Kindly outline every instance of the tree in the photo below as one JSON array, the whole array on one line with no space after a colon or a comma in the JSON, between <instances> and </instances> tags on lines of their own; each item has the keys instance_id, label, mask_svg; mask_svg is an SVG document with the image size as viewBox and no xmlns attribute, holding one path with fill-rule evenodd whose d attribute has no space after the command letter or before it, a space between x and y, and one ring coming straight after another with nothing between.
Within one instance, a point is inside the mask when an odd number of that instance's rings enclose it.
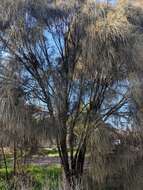
<instances>
[{"instance_id":1,"label":"tree","mask_svg":"<svg viewBox=\"0 0 143 190\"><path fill-rule=\"evenodd\" d=\"M125 14L124 4L118 3L116 9L111 7L105 11L98 8L94 2L90 1L78 2L75 6L53 5L53 8L49 7L49 4L44 1L45 8L40 4L42 12L50 10L56 17L46 14L39 14L33 11L37 4L31 4L34 8L29 11L27 10L24 16L19 16L13 26L11 31L10 27L1 34L1 41L6 47L9 53L21 69L20 73L23 83L23 89L27 94L28 102L43 105L48 113L48 116L56 133L56 142L59 153L61 159L61 163L64 169L67 185L74 189L75 184L79 182L83 174L83 170L87 146L92 133L95 128L100 128L100 124L102 120L106 121L111 115L121 111L121 109L127 102L127 94L126 89L121 92L118 91L118 86L122 84L117 82L127 78L126 71L127 63L132 61L130 48L132 45L130 42L130 33L131 29ZM81 130L78 139L78 144L75 145L73 136L79 125Z\"/></svg>"},{"instance_id":2,"label":"tree","mask_svg":"<svg viewBox=\"0 0 143 190\"><path fill-rule=\"evenodd\" d=\"M0 95L1 93L0 102L0 126L1 132L0 139L1 149L6 170L6 175L7 181L9 177L7 169L7 159L4 148L9 146L13 153L13 173L14 177L18 173L23 173L23 167L26 163L26 158L32 154L37 147L43 143L47 143L51 137L49 139L49 133L47 136L47 130L50 131L49 129L45 128L44 120L39 116L39 109L37 112L37 108L31 106L26 104L26 99L24 99L24 92L22 88L22 82L20 78L18 65L13 64L12 60L4 60L4 58L0 68L1 72L0 83ZM36 116L34 115L36 111Z\"/></svg>"}]
</instances>

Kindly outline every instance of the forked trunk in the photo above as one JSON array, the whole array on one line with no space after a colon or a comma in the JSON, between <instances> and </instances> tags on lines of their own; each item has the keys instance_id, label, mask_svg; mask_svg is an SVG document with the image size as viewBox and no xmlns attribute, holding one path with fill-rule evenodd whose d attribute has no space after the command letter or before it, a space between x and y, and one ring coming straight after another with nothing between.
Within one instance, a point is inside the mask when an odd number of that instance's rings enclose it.
<instances>
[{"instance_id":1,"label":"forked trunk","mask_svg":"<svg viewBox=\"0 0 143 190\"><path fill-rule=\"evenodd\" d=\"M67 171L65 170L65 166L64 168L63 183L64 181L63 187L64 185L64 190L76 190L77 187L80 187L81 184L84 171L84 165L86 149L86 144L83 144L83 145L80 150L79 149L78 155L75 156L71 162L72 164L71 163L71 168Z\"/></svg>"},{"instance_id":2,"label":"forked trunk","mask_svg":"<svg viewBox=\"0 0 143 190\"><path fill-rule=\"evenodd\" d=\"M73 171L72 169L70 175L67 176L63 170L63 177L62 175L63 179L62 182L63 180L63 190L76 190L81 184L83 173L81 174L82 173L76 170Z\"/></svg>"}]
</instances>

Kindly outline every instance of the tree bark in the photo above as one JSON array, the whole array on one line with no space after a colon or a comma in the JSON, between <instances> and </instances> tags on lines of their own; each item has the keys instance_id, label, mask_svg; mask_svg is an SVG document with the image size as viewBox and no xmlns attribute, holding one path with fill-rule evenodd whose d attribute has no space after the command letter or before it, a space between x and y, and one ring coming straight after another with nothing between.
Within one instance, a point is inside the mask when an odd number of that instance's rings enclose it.
<instances>
[{"instance_id":1,"label":"tree bark","mask_svg":"<svg viewBox=\"0 0 143 190\"><path fill-rule=\"evenodd\" d=\"M3 146L3 144L1 144L1 148L4 162L6 174L6 180L8 180L8 170L6 157Z\"/></svg>"},{"instance_id":2,"label":"tree bark","mask_svg":"<svg viewBox=\"0 0 143 190\"><path fill-rule=\"evenodd\" d=\"M17 153L16 142L14 140L14 148L13 146L14 150L14 154L13 157L14 155L13 166L13 174L16 175L17 171Z\"/></svg>"},{"instance_id":3,"label":"tree bark","mask_svg":"<svg viewBox=\"0 0 143 190\"><path fill-rule=\"evenodd\" d=\"M80 186L81 184L82 179L84 170L84 165L86 149L86 142L84 142L79 151L77 156L73 157L73 160L72 160L68 160L68 164L69 162L70 161L71 165L71 168L69 168L69 164L68 165L68 169L66 168L64 164L66 163L62 162L62 164L64 172L63 180L64 182L64 190L75 190L76 188L76 186Z\"/></svg>"}]
</instances>

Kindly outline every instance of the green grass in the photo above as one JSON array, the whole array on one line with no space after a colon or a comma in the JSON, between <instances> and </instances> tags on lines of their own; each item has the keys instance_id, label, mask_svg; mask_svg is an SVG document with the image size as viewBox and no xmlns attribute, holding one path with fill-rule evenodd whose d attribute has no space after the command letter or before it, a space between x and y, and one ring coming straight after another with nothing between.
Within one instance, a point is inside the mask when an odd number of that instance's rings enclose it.
<instances>
[{"instance_id":1,"label":"green grass","mask_svg":"<svg viewBox=\"0 0 143 190\"><path fill-rule=\"evenodd\" d=\"M33 155L33 157L37 157L41 156L45 157L43 156L54 157L59 157L59 154L57 149L55 148L39 148L36 154ZM13 158L13 154L9 154L11 153L7 154L6 153L7 162L11 163L9 162L11 162ZM18 152L18 156L20 156L20 152ZM75 149L74 152L75 154Z\"/></svg>"},{"instance_id":2,"label":"green grass","mask_svg":"<svg viewBox=\"0 0 143 190\"><path fill-rule=\"evenodd\" d=\"M0 168L0 177L3 178L5 177L6 173L6 171L4 167L2 168ZM7 169L9 176L12 172L14 170L10 167L8 167Z\"/></svg>"},{"instance_id":3,"label":"green grass","mask_svg":"<svg viewBox=\"0 0 143 190\"><path fill-rule=\"evenodd\" d=\"M37 154L37 155L34 156L39 156L39 155L43 156L54 157L59 157L59 154L57 149L55 148L49 149L51 148L43 148L39 149L39 150ZM70 153L70 150L68 150L68 153ZM74 150L74 154L76 151L77 150Z\"/></svg>"},{"instance_id":4,"label":"green grass","mask_svg":"<svg viewBox=\"0 0 143 190\"><path fill-rule=\"evenodd\" d=\"M42 148L41 150L40 148L37 154L43 156L56 157L60 156L59 155L58 151L56 150L58 149L53 148L55 149L46 148Z\"/></svg>"},{"instance_id":5,"label":"green grass","mask_svg":"<svg viewBox=\"0 0 143 190\"><path fill-rule=\"evenodd\" d=\"M42 166L29 165L27 169L26 170L30 175L33 179L35 184L34 185L34 190L41 190L44 185L46 185L52 190L56 190L58 186L59 182L59 180L61 173L61 167L59 165L49 166L48 167Z\"/></svg>"},{"instance_id":6,"label":"green grass","mask_svg":"<svg viewBox=\"0 0 143 190\"><path fill-rule=\"evenodd\" d=\"M0 190L8 190L8 186L6 181L5 180L1 178L0 181Z\"/></svg>"},{"instance_id":7,"label":"green grass","mask_svg":"<svg viewBox=\"0 0 143 190\"><path fill-rule=\"evenodd\" d=\"M25 168L25 174L30 177L30 181L32 181L32 185L33 189L31 190L43 190L41 189L45 186L48 187L48 190L57 190L57 189L59 185L59 181L61 174L62 171L60 165L42 166L30 165L26 167ZM0 190L7 190L7 184L5 178L5 168L1 168L0 171ZM8 167L8 172L9 176L12 176L12 168ZM10 180L12 180L11 178Z\"/></svg>"},{"instance_id":8,"label":"green grass","mask_svg":"<svg viewBox=\"0 0 143 190\"><path fill-rule=\"evenodd\" d=\"M25 166L24 171L24 175L25 173L26 177L30 177L30 179L32 182L33 189L31 190L42 190L43 186L48 186L48 190L57 190L58 185L59 183L59 179L61 175L61 170L62 172L61 166L58 164L47 166L39 166L30 164L27 166ZM59 156L57 149L41 148L43 149L39 149L39 150L35 156L38 157L40 156L57 157ZM2 162L1 160L0 175L0 190L7 190L6 173L6 172L3 160ZM7 166L8 174L11 184L11 181L15 180L13 177L12 172L13 174L13 155L11 154L6 154L7 162Z\"/></svg>"}]
</instances>

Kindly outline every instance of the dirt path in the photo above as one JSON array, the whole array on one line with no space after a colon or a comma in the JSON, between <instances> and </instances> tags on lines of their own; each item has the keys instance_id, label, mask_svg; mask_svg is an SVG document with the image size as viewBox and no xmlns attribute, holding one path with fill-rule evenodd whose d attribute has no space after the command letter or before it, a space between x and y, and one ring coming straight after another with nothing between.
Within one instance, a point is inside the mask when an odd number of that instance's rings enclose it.
<instances>
[{"instance_id":1,"label":"dirt path","mask_svg":"<svg viewBox=\"0 0 143 190\"><path fill-rule=\"evenodd\" d=\"M29 159L28 158L27 163L29 163L37 165L49 165L56 164L60 164L60 160L59 157L38 157L40 158L35 158Z\"/></svg>"},{"instance_id":2,"label":"dirt path","mask_svg":"<svg viewBox=\"0 0 143 190\"><path fill-rule=\"evenodd\" d=\"M60 164L60 158L56 156L55 157L51 157L45 156L47 157L41 157L30 159L27 160L27 163L31 164L44 166L45 164L45 166L49 165ZM85 162L85 168L88 167L89 164L87 160Z\"/></svg>"}]
</instances>

